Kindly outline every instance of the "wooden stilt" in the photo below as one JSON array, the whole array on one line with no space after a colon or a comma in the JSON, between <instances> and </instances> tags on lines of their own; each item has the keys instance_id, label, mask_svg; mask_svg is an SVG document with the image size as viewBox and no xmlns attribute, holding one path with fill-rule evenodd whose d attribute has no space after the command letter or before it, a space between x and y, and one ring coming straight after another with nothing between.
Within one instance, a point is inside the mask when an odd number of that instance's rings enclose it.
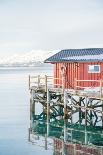
<instances>
[{"instance_id":1,"label":"wooden stilt","mask_svg":"<svg viewBox=\"0 0 103 155\"><path fill-rule=\"evenodd\" d=\"M101 101L102 103L102 130L103 128L103 100Z\"/></svg>"},{"instance_id":2,"label":"wooden stilt","mask_svg":"<svg viewBox=\"0 0 103 155\"><path fill-rule=\"evenodd\" d=\"M93 118L92 114L92 110L90 110L90 124L92 127L93 123L92 116ZM91 108L92 106L92 101L93 100L89 99L90 105Z\"/></svg>"},{"instance_id":3,"label":"wooden stilt","mask_svg":"<svg viewBox=\"0 0 103 155\"><path fill-rule=\"evenodd\" d=\"M28 140L30 143L31 140L31 136L30 138L31 133L31 129L29 127L28 132Z\"/></svg>"},{"instance_id":4,"label":"wooden stilt","mask_svg":"<svg viewBox=\"0 0 103 155\"><path fill-rule=\"evenodd\" d=\"M85 145L89 144L88 143L88 139L87 128L87 108L86 110L87 106L87 96L85 99Z\"/></svg>"},{"instance_id":5,"label":"wooden stilt","mask_svg":"<svg viewBox=\"0 0 103 155\"><path fill-rule=\"evenodd\" d=\"M47 92L47 76L45 74L45 92Z\"/></svg>"},{"instance_id":6,"label":"wooden stilt","mask_svg":"<svg viewBox=\"0 0 103 155\"><path fill-rule=\"evenodd\" d=\"M50 98L49 89L47 89L47 136L49 136L49 127L50 115Z\"/></svg>"},{"instance_id":7,"label":"wooden stilt","mask_svg":"<svg viewBox=\"0 0 103 155\"><path fill-rule=\"evenodd\" d=\"M47 147L47 134L45 134L45 150L49 149Z\"/></svg>"},{"instance_id":8,"label":"wooden stilt","mask_svg":"<svg viewBox=\"0 0 103 155\"><path fill-rule=\"evenodd\" d=\"M76 155L76 144L74 144L74 154L72 155Z\"/></svg>"},{"instance_id":9,"label":"wooden stilt","mask_svg":"<svg viewBox=\"0 0 103 155\"><path fill-rule=\"evenodd\" d=\"M31 88L31 92L30 105L30 129L32 126L32 119L33 119L32 115L34 114L32 112L33 108L32 110L34 102L33 94L33 90Z\"/></svg>"},{"instance_id":10,"label":"wooden stilt","mask_svg":"<svg viewBox=\"0 0 103 155\"><path fill-rule=\"evenodd\" d=\"M101 147L101 155L103 155L103 147Z\"/></svg>"},{"instance_id":11,"label":"wooden stilt","mask_svg":"<svg viewBox=\"0 0 103 155\"><path fill-rule=\"evenodd\" d=\"M81 120L81 96L79 99L79 125L81 126L82 121Z\"/></svg>"},{"instance_id":12,"label":"wooden stilt","mask_svg":"<svg viewBox=\"0 0 103 155\"><path fill-rule=\"evenodd\" d=\"M71 97L71 126L73 123L73 116L72 118L73 114L73 106L72 95ZM71 144L73 141L73 137L72 128L71 131Z\"/></svg>"},{"instance_id":13,"label":"wooden stilt","mask_svg":"<svg viewBox=\"0 0 103 155\"><path fill-rule=\"evenodd\" d=\"M65 144L63 140L62 142L62 155L66 155L65 150Z\"/></svg>"},{"instance_id":14,"label":"wooden stilt","mask_svg":"<svg viewBox=\"0 0 103 155\"><path fill-rule=\"evenodd\" d=\"M67 121L67 117L66 119L67 115L67 108L66 110L67 104L67 93L65 89L64 92L64 142L68 141L67 140L67 133L66 129L67 131L66 126L67 122L66 124Z\"/></svg>"}]
</instances>

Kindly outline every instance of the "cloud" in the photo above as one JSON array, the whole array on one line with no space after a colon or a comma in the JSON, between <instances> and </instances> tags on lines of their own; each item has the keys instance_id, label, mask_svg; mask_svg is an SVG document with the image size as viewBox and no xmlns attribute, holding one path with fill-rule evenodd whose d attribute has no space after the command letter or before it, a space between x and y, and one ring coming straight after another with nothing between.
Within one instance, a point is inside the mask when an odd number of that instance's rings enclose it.
<instances>
[{"instance_id":1,"label":"cloud","mask_svg":"<svg viewBox=\"0 0 103 155\"><path fill-rule=\"evenodd\" d=\"M100 0L73 0L55 0L49 1L45 0L41 1L42 0L35 1L37 0L24 1L16 0L9 3L6 0L0 7L0 20L1 18L0 27L0 51L6 54L18 52L18 53L22 52L23 53L29 51L33 49L42 49L42 50L70 48L74 48L78 46L87 46L91 45L102 44L103 36L103 8L102 10L103 2ZM25 3L25 8L24 6Z\"/></svg>"}]
</instances>

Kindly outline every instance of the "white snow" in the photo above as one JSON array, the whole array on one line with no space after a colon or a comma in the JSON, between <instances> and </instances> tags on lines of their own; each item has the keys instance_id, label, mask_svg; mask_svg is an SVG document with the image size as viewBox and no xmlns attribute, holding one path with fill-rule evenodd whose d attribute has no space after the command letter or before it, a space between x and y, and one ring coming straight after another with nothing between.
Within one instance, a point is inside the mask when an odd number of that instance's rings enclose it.
<instances>
[{"instance_id":1,"label":"white snow","mask_svg":"<svg viewBox=\"0 0 103 155\"><path fill-rule=\"evenodd\" d=\"M37 50L33 50L29 52L24 54L15 54L7 58L0 59L0 65L5 65L6 63L6 65L21 64L29 64L38 63L36 62L41 63L44 61L44 60L53 55L58 51L49 51Z\"/></svg>"},{"instance_id":2,"label":"white snow","mask_svg":"<svg viewBox=\"0 0 103 155\"><path fill-rule=\"evenodd\" d=\"M77 56L67 57L61 58L64 60L96 60L94 59L99 60L103 60L103 54L98 54L100 55L89 55Z\"/></svg>"}]
</instances>

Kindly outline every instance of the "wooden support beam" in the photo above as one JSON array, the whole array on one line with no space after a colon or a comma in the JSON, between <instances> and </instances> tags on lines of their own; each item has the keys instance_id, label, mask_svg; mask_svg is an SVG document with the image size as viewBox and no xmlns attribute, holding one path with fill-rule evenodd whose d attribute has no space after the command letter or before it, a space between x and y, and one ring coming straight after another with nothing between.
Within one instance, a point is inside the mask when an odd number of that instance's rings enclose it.
<instances>
[{"instance_id":1,"label":"wooden support beam","mask_svg":"<svg viewBox=\"0 0 103 155\"><path fill-rule=\"evenodd\" d=\"M85 99L85 145L89 144L88 143L88 139L87 128L87 108L86 110L87 104L87 96Z\"/></svg>"},{"instance_id":2,"label":"wooden support beam","mask_svg":"<svg viewBox=\"0 0 103 155\"><path fill-rule=\"evenodd\" d=\"M68 99L67 92L68 91L64 90L64 142L68 141L67 140L67 130L66 132L67 128L66 130L67 118L67 102L68 104L67 99Z\"/></svg>"},{"instance_id":3,"label":"wooden support beam","mask_svg":"<svg viewBox=\"0 0 103 155\"><path fill-rule=\"evenodd\" d=\"M72 96L71 97L71 126L73 123L73 107ZM73 141L73 133L71 129L71 144Z\"/></svg>"},{"instance_id":4,"label":"wooden support beam","mask_svg":"<svg viewBox=\"0 0 103 155\"><path fill-rule=\"evenodd\" d=\"M47 136L49 136L49 132L50 128L49 129L50 119L50 93L48 88L47 91Z\"/></svg>"},{"instance_id":5,"label":"wooden support beam","mask_svg":"<svg viewBox=\"0 0 103 155\"><path fill-rule=\"evenodd\" d=\"M47 92L47 76L45 74L45 92Z\"/></svg>"},{"instance_id":6,"label":"wooden support beam","mask_svg":"<svg viewBox=\"0 0 103 155\"><path fill-rule=\"evenodd\" d=\"M82 118L81 105L81 100L82 98L80 96L79 100L79 104L78 102L79 106L79 124L80 126L82 122Z\"/></svg>"},{"instance_id":7,"label":"wooden support beam","mask_svg":"<svg viewBox=\"0 0 103 155\"><path fill-rule=\"evenodd\" d=\"M28 128L28 140L30 143L31 139L31 128Z\"/></svg>"},{"instance_id":8,"label":"wooden support beam","mask_svg":"<svg viewBox=\"0 0 103 155\"><path fill-rule=\"evenodd\" d=\"M102 80L100 80L100 98L102 98Z\"/></svg>"},{"instance_id":9,"label":"wooden support beam","mask_svg":"<svg viewBox=\"0 0 103 155\"><path fill-rule=\"evenodd\" d=\"M93 118L92 120L93 117L92 110L90 110L90 124L92 127L93 123ZM89 99L90 107L92 107L92 101L93 100Z\"/></svg>"},{"instance_id":10,"label":"wooden support beam","mask_svg":"<svg viewBox=\"0 0 103 155\"><path fill-rule=\"evenodd\" d=\"M103 128L103 101L101 101L102 103L102 130Z\"/></svg>"}]
</instances>

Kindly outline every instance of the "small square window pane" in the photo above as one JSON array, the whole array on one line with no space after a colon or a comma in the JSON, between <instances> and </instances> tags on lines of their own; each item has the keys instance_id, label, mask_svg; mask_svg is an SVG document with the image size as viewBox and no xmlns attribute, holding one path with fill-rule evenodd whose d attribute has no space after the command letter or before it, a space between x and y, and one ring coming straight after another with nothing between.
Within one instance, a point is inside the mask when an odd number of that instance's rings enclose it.
<instances>
[{"instance_id":1,"label":"small square window pane","mask_svg":"<svg viewBox=\"0 0 103 155\"><path fill-rule=\"evenodd\" d=\"M88 68L88 73L99 73L100 71L100 65L89 65Z\"/></svg>"},{"instance_id":2,"label":"small square window pane","mask_svg":"<svg viewBox=\"0 0 103 155\"><path fill-rule=\"evenodd\" d=\"M89 71L94 71L94 65L89 65Z\"/></svg>"},{"instance_id":3,"label":"small square window pane","mask_svg":"<svg viewBox=\"0 0 103 155\"><path fill-rule=\"evenodd\" d=\"M100 72L99 71L99 66L94 66L94 71Z\"/></svg>"}]
</instances>

